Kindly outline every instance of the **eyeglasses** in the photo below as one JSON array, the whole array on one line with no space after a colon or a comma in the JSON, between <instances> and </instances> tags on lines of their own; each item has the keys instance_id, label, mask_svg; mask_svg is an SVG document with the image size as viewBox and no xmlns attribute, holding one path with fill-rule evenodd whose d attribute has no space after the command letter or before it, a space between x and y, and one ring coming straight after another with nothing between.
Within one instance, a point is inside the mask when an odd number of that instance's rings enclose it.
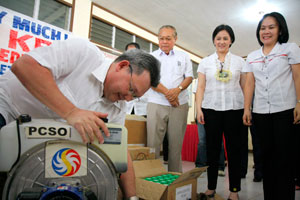
<instances>
[{"instance_id":1,"label":"eyeglasses","mask_svg":"<svg viewBox=\"0 0 300 200\"><path fill-rule=\"evenodd\" d=\"M131 65L129 64L130 73L131 77L130 83L129 90L130 95L134 98L133 99L139 98L136 94L132 86L132 76L133 70Z\"/></svg>"}]
</instances>

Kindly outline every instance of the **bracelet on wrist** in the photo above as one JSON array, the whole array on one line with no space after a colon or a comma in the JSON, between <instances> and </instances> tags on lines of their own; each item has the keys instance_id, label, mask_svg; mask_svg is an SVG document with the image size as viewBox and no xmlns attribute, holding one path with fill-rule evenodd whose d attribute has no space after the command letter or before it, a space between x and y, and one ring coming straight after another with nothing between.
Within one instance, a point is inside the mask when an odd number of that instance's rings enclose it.
<instances>
[{"instance_id":1,"label":"bracelet on wrist","mask_svg":"<svg viewBox=\"0 0 300 200\"><path fill-rule=\"evenodd\" d=\"M300 99L296 101L298 102L296 103L300 103Z\"/></svg>"}]
</instances>

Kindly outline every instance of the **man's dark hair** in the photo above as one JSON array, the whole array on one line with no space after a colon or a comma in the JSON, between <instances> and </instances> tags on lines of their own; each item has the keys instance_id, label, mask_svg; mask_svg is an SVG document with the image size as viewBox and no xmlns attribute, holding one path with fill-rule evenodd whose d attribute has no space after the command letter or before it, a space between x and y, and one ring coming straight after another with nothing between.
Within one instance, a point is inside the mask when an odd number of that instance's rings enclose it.
<instances>
[{"instance_id":1,"label":"man's dark hair","mask_svg":"<svg viewBox=\"0 0 300 200\"><path fill-rule=\"evenodd\" d=\"M231 41L230 48L231 46L234 42L235 40L235 36L233 30L230 26L225 24L220 24L222 25L217 26L213 32L212 37L212 39L213 43L216 36L219 32L224 30L227 31L230 37Z\"/></svg>"},{"instance_id":2,"label":"man's dark hair","mask_svg":"<svg viewBox=\"0 0 300 200\"><path fill-rule=\"evenodd\" d=\"M136 49L140 49L140 45L139 44L134 42L131 42L126 45L125 50L127 50L129 46L135 46Z\"/></svg>"},{"instance_id":3,"label":"man's dark hair","mask_svg":"<svg viewBox=\"0 0 300 200\"><path fill-rule=\"evenodd\" d=\"M152 55L142 50L136 49L132 49L127 51L126 51L121 55L117 58L116 58L114 62L119 62L123 60L125 60L129 61L134 73L138 75L140 75L145 70L149 71L150 74L151 86L156 88L159 83L160 79L160 62Z\"/></svg>"},{"instance_id":4,"label":"man's dark hair","mask_svg":"<svg viewBox=\"0 0 300 200\"><path fill-rule=\"evenodd\" d=\"M280 44L285 43L289 40L289 33L286 21L282 14L281 14L277 12L272 12L264 15L262 19L260 21L257 28L256 32L256 36L258 41L261 46L263 46L263 43L261 42L259 34L263 20L268 17L273 17L277 21L279 28L279 32L278 41Z\"/></svg>"}]
</instances>

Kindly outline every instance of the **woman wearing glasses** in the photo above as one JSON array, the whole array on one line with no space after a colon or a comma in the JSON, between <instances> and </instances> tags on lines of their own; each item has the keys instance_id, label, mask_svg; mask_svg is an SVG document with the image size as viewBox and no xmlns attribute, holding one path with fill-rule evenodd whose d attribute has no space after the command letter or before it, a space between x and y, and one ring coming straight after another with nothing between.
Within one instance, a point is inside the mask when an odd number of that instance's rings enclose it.
<instances>
[{"instance_id":1,"label":"woman wearing glasses","mask_svg":"<svg viewBox=\"0 0 300 200\"><path fill-rule=\"evenodd\" d=\"M213 200L217 184L218 172L218 164L222 140L222 134L224 133L228 158L229 180L229 191L230 189L229 199L235 200L239 199L238 194L240 190L241 178L241 156L242 140L246 127L242 124L243 106L243 96L242 85L243 81L241 72L246 62L242 58L231 53L229 50L235 39L233 30L230 26L222 24L216 27L212 35L213 42L216 49L215 53L203 59L198 67L198 83L196 95L197 117L198 122L204 125L206 133L208 172L207 170L208 184L208 188L205 194Z\"/></svg>"},{"instance_id":2,"label":"woman wearing glasses","mask_svg":"<svg viewBox=\"0 0 300 200\"><path fill-rule=\"evenodd\" d=\"M245 88L245 104L243 120L245 125L251 125L251 104L254 92L255 92L253 108L253 122L257 130L257 134L261 139L263 167L263 176L264 200L275 200L280 199L291 200L295 199L294 167L296 158L295 151L295 139L294 124L300 124L300 48L294 43L287 43L289 38L289 34L286 22L284 18L280 13L273 12L265 15L259 23L256 31L256 35L261 48L253 52L248 55L245 70L247 72Z\"/></svg>"}]
</instances>

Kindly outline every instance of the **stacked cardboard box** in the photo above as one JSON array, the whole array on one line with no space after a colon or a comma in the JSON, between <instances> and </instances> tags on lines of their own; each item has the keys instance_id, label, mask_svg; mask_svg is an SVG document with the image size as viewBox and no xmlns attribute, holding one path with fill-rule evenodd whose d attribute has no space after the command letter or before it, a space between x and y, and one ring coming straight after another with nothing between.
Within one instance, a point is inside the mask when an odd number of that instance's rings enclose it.
<instances>
[{"instance_id":1,"label":"stacked cardboard box","mask_svg":"<svg viewBox=\"0 0 300 200\"><path fill-rule=\"evenodd\" d=\"M155 150L154 148L139 146L128 146L128 150L133 161L136 160L146 160L155 159Z\"/></svg>"},{"instance_id":2,"label":"stacked cardboard box","mask_svg":"<svg viewBox=\"0 0 300 200\"><path fill-rule=\"evenodd\" d=\"M143 116L131 115L126 115L125 124L126 129L127 127L128 133L128 144L133 144L141 146L146 146L147 144L147 135L146 118L142 117Z\"/></svg>"}]
</instances>

